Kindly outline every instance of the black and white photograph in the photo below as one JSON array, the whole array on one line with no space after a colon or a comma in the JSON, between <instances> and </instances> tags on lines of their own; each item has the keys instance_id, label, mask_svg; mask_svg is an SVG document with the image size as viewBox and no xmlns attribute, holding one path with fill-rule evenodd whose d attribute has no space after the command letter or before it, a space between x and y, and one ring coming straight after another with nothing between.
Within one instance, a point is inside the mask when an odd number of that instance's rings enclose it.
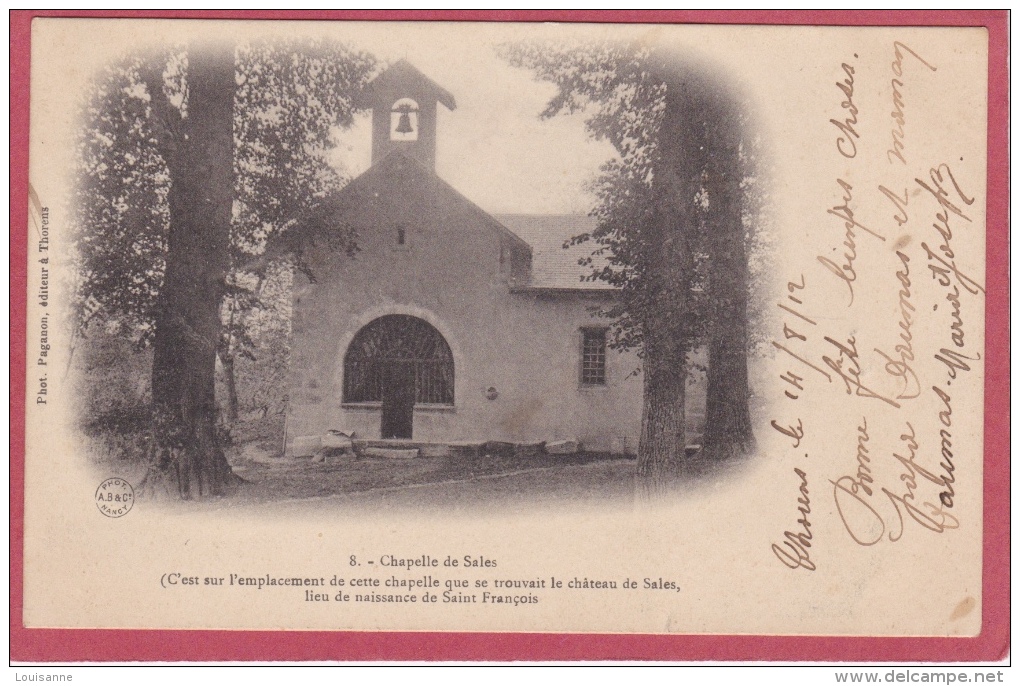
<instances>
[{"instance_id":1,"label":"black and white photograph","mask_svg":"<svg viewBox=\"0 0 1020 686\"><path fill-rule=\"evenodd\" d=\"M36 19L33 26L28 295L24 618L36 627L562 632L971 637L981 629L987 33L966 28L506 23Z\"/></svg>"}]
</instances>

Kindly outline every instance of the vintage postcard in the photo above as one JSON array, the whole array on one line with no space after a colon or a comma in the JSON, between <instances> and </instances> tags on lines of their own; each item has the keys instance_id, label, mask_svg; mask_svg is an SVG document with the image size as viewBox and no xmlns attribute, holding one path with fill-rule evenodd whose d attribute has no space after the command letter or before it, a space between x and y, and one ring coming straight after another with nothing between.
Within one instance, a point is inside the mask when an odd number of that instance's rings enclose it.
<instances>
[{"instance_id":1,"label":"vintage postcard","mask_svg":"<svg viewBox=\"0 0 1020 686\"><path fill-rule=\"evenodd\" d=\"M986 332L988 285L989 33L986 27L301 21L35 18L31 29L22 621L26 629L104 629L967 638L987 629L985 484L989 461L985 398L991 377Z\"/></svg>"}]
</instances>

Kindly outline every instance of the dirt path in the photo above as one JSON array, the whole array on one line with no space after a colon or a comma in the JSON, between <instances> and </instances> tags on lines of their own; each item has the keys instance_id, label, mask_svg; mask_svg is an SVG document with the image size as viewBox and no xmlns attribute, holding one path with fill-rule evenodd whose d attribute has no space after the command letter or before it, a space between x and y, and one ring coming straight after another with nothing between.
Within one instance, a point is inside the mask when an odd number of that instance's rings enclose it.
<instances>
[{"instance_id":1,"label":"dirt path","mask_svg":"<svg viewBox=\"0 0 1020 686\"><path fill-rule=\"evenodd\" d=\"M647 502L647 493L636 494L636 460L584 453L566 456L504 457L499 456L398 459L356 459L352 457L329 458L324 462L314 462L309 458L278 458L253 444L236 447L228 457L236 473L245 482L228 495L176 504L185 511L271 511L275 513L329 511L354 515L416 512L527 514L560 510L604 510L608 507L632 507L637 500ZM675 498L698 490L715 488L745 466L746 460L721 464L699 461L696 457L685 462L684 474L668 497ZM125 478L132 476L121 465ZM140 478L145 466L138 464Z\"/></svg>"},{"instance_id":2,"label":"dirt path","mask_svg":"<svg viewBox=\"0 0 1020 686\"><path fill-rule=\"evenodd\" d=\"M250 482L222 504L230 508L256 506L262 511L287 512L329 511L363 514L380 514L389 512L426 511L520 514L559 510L565 507L575 510L633 506L635 499L635 460L581 454L567 457L503 458L419 458L411 460L356 460L350 457L327 463L271 458L268 464L251 459L238 463L236 471ZM722 465L691 460L685 468L686 475L671 497L684 497L684 493L715 488L746 464L743 460Z\"/></svg>"},{"instance_id":3,"label":"dirt path","mask_svg":"<svg viewBox=\"0 0 1020 686\"><path fill-rule=\"evenodd\" d=\"M263 458L250 454L235 460L235 472L249 482L230 498L237 505L270 505L286 508L322 507L327 500L330 508L356 503L359 510L441 507L445 510L484 507L515 508L526 503L529 508L542 501L589 500L596 503L611 499L630 498L635 461L586 455L564 457L506 458L419 458L411 460L358 460L348 457L322 463L301 459Z\"/></svg>"}]
</instances>

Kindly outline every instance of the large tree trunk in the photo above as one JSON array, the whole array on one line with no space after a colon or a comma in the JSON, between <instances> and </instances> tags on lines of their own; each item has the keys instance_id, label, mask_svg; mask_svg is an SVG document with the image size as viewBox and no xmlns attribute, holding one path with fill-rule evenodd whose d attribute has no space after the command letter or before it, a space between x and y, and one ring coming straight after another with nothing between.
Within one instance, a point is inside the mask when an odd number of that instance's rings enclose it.
<instances>
[{"instance_id":1,"label":"large tree trunk","mask_svg":"<svg viewBox=\"0 0 1020 686\"><path fill-rule=\"evenodd\" d=\"M686 358L690 344L688 320L689 298L694 265L692 243L699 221L696 200L702 169L696 130L699 122L701 93L697 82L672 73L672 64L664 67L666 87L665 109L661 126L653 182L655 209L648 249L650 297L643 323L643 351L644 401L637 470L645 495L660 495L679 474L686 448L685 405L687 369Z\"/></svg>"},{"instance_id":2,"label":"large tree trunk","mask_svg":"<svg viewBox=\"0 0 1020 686\"><path fill-rule=\"evenodd\" d=\"M685 408L686 365L683 350L669 350L676 347L668 326L661 316L646 318L644 330L643 395L642 425L638 454L637 471L647 496L662 493L679 475L686 445Z\"/></svg>"},{"instance_id":3,"label":"large tree trunk","mask_svg":"<svg viewBox=\"0 0 1020 686\"><path fill-rule=\"evenodd\" d=\"M152 382L154 413L154 457L147 480L163 481L183 498L221 493L233 475L217 437L215 391L215 360L220 331L220 306L229 260L229 240L233 193L233 113L235 86L234 51L232 45L209 45L189 51L187 115L182 121L186 135L179 137L173 160L169 195L170 227L165 275L157 306Z\"/></svg>"},{"instance_id":4,"label":"large tree trunk","mask_svg":"<svg viewBox=\"0 0 1020 686\"><path fill-rule=\"evenodd\" d=\"M704 448L705 456L720 460L754 451L755 444L750 416L747 356L748 340L748 270L744 229L742 219L742 194L740 186L744 173L740 157L741 132L738 114L729 103L717 103L707 131L707 149L706 188L709 193L708 242L711 270L709 287L713 306L713 315L710 328L706 417Z\"/></svg>"},{"instance_id":5,"label":"large tree trunk","mask_svg":"<svg viewBox=\"0 0 1020 686\"><path fill-rule=\"evenodd\" d=\"M231 431L238 419L239 407L235 370L235 356L233 350L233 335L237 305L235 297L229 305L230 311L225 339L221 339L218 354L223 370L227 394L227 419Z\"/></svg>"}]
</instances>

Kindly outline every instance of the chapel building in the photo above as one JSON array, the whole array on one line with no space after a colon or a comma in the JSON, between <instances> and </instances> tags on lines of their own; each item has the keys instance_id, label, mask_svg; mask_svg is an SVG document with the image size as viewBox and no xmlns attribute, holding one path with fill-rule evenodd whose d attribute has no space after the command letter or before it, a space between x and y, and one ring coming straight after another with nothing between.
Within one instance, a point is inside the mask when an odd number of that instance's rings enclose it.
<instances>
[{"instance_id":1,"label":"chapel building","mask_svg":"<svg viewBox=\"0 0 1020 686\"><path fill-rule=\"evenodd\" d=\"M362 104L372 110L372 167L320 204L315 219L329 232L357 235L357 254L321 248L305 255L312 278L296 273L293 297L291 383L287 438L341 430L368 439L406 439L433 443L494 440L526 443L574 438L588 450L635 454L641 423L642 383L637 356L607 348L608 321L597 316L596 309L610 305L616 294L606 283L581 280L590 268L578 266L578 258L591 254L591 244L564 249L564 241L594 228L594 220L586 216L488 215L435 173L437 108L455 109L455 97L403 60L374 79L362 92Z\"/></svg>"}]
</instances>

